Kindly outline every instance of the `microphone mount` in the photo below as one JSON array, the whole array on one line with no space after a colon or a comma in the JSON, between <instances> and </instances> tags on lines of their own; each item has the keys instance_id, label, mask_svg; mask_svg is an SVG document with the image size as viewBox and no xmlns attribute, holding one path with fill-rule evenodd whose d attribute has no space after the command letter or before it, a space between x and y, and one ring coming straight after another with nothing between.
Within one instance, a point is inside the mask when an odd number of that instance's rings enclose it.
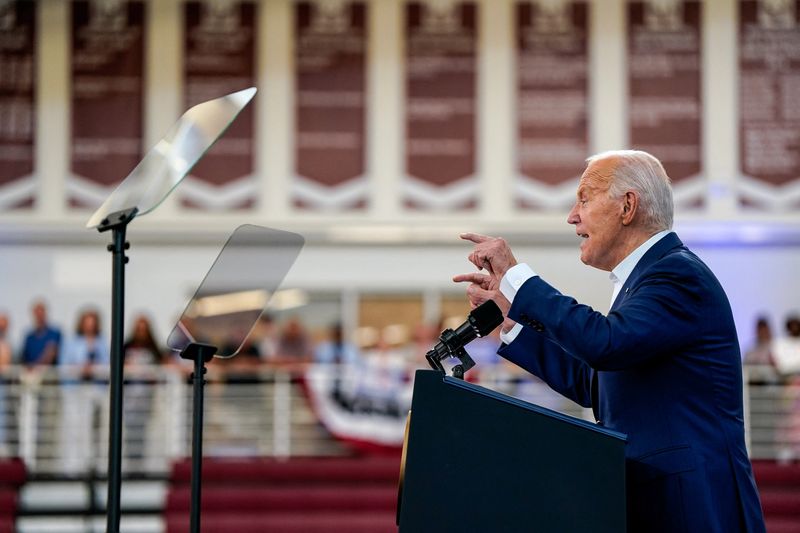
<instances>
[{"instance_id":1,"label":"microphone mount","mask_svg":"<svg viewBox=\"0 0 800 533\"><path fill-rule=\"evenodd\" d=\"M434 348L427 352L426 359L431 367L435 370L438 370L445 374L447 373L441 361L447 358L457 358L461 362L451 369L452 376L459 379L463 379L464 373L474 367L475 363L463 346L453 349L452 346L459 346L458 338L454 330L450 329L445 329L440 336L440 342Z\"/></svg>"}]
</instances>

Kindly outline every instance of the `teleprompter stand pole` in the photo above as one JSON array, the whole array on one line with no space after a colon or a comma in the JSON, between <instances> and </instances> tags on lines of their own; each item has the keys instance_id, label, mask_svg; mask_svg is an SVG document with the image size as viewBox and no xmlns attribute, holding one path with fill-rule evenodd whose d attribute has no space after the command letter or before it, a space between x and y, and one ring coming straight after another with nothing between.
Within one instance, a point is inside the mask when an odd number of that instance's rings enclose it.
<instances>
[{"instance_id":1,"label":"teleprompter stand pole","mask_svg":"<svg viewBox=\"0 0 800 533\"><path fill-rule=\"evenodd\" d=\"M98 227L98 232L112 231L112 243L106 247L112 254L112 301L109 390L110 404L109 454L108 463L107 526L106 533L118 533L120 522L121 460L122 438L123 391L123 360L125 265L128 261L125 252L129 247L126 237L127 224L135 217L138 210L134 208L113 213L104 219Z\"/></svg>"},{"instance_id":2,"label":"teleprompter stand pole","mask_svg":"<svg viewBox=\"0 0 800 533\"><path fill-rule=\"evenodd\" d=\"M191 377L193 385L193 413L192 446L191 500L190 529L191 533L200 533L200 525L201 486L202 464L203 411L205 375L206 371L205 364L209 362L217 351L215 346L199 343L189 343L181 353L181 358L194 361L194 371Z\"/></svg>"}]
</instances>

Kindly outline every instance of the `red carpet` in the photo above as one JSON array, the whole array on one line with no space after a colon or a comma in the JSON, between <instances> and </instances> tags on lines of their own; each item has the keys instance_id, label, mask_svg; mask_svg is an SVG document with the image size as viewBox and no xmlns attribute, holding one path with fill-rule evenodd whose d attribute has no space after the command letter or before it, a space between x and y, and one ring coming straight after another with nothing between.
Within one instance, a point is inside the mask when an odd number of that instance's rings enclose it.
<instances>
[{"instance_id":1,"label":"red carpet","mask_svg":"<svg viewBox=\"0 0 800 533\"><path fill-rule=\"evenodd\" d=\"M772 461L753 461L754 472L759 490L766 521L768 533L800 533L800 464L796 463L786 465L778 464Z\"/></svg>"},{"instance_id":2,"label":"red carpet","mask_svg":"<svg viewBox=\"0 0 800 533\"><path fill-rule=\"evenodd\" d=\"M312 533L316 532L345 533L396 533L395 517L400 463L399 457L366 457L362 458L299 458L283 461L273 459L227 460L204 459L203 470L201 528L204 533L229 532ZM189 531L189 515L191 502L190 483L191 464L188 460L174 465L165 510L166 533L180 533Z\"/></svg>"},{"instance_id":3,"label":"red carpet","mask_svg":"<svg viewBox=\"0 0 800 533\"><path fill-rule=\"evenodd\" d=\"M18 458L0 460L0 533L11 533L15 531L15 523L18 504L18 495L21 485L25 482L27 475L26 469L24 463Z\"/></svg>"},{"instance_id":4,"label":"red carpet","mask_svg":"<svg viewBox=\"0 0 800 533\"><path fill-rule=\"evenodd\" d=\"M285 461L270 459L230 460L208 459L204 460L201 523L203 533L257 532L284 533L396 533L395 516L399 470L399 457L367 457L363 458L296 458ZM770 461L754 461L753 465L767 522L767 533L800 533L800 464L780 465ZM189 531L190 489L190 464L188 460L174 465L165 510L166 533L181 533ZM4 493L0 490L0 521L7 506Z\"/></svg>"}]
</instances>

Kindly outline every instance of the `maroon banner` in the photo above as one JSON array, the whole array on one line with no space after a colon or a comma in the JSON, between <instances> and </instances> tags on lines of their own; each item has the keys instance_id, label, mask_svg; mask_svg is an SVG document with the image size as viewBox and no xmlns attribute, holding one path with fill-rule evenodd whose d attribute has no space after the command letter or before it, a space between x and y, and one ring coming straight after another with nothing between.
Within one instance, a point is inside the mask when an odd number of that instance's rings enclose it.
<instances>
[{"instance_id":1,"label":"maroon banner","mask_svg":"<svg viewBox=\"0 0 800 533\"><path fill-rule=\"evenodd\" d=\"M542 2L525 1L518 3L516 8L518 93L517 97L518 137L517 163L519 175L516 188L518 207L531 209L558 208L571 205L574 201L574 182L584 170L588 149L588 4L582 1L549 4ZM562 184L570 184L560 189L553 188Z\"/></svg>"},{"instance_id":2,"label":"maroon banner","mask_svg":"<svg viewBox=\"0 0 800 533\"><path fill-rule=\"evenodd\" d=\"M444 3L430 2L409 2L406 8L406 60L407 66L406 99L406 175L403 190L405 205L413 209L469 209L477 206L477 186L475 157L476 147L476 81L477 7L475 2Z\"/></svg>"},{"instance_id":3,"label":"maroon banner","mask_svg":"<svg viewBox=\"0 0 800 533\"><path fill-rule=\"evenodd\" d=\"M295 207L309 210L334 209L339 210L362 209L367 206L367 180L365 176L365 146L366 20L367 8L364 2L314 2L298 2L295 7L296 117L295 174L292 186L292 196Z\"/></svg>"},{"instance_id":4,"label":"maroon banner","mask_svg":"<svg viewBox=\"0 0 800 533\"><path fill-rule=\"evenodd\" d=\"M743 177L740 189L740 204L765 208L800 207L800 191L788 189L786 185L800 181L800 87L800 1L772 2L746 0L739 3L739 73L739 113L740 163Z\"/></svg>"},{"instance_id":5,"label":"maroon banner","mask_svg":"<svg viewBox=\"0 0 800 533\"><path fill-rule=\"evenodd\" d=\"M72 2L71 126L70 171L67 186L69 205L75 207L97 207L111 192L114 186L128 175L142 157L143 113L143 67L144 3L140 1L90 1L81 0Z\"/></svg>"},{"instance_id":6,"label":"maroon banner","mask_svg":"<svg viewBox=\"0 0 800 533\"><path fill-rule=\"evenodd\" d=\"M34 165L35 107L34 102L36 3L32 2L8 2L0 4L0 211L32 206L35 188Z\"/></svg>"},{"instance_id":7,"label":"maroon banner","mask_svg":"<svg viewBox=\"0 0 800 533\"><path fill-rule=\"evenodd\" d=\"M184 72L186 109L202 102L223 96L255 85L256 7L252 2L193 1L185 3L185 41ZM182 204L189 208L216 210L253 208L258 191L258 181L255 172L254 134L255 126L255 100L244 109L229 128L191 172L191 177L184 182L179 190Z\"/></svg>"},{"instance_id":8,"label":"maroon banner","mask_svg":"<svg viewBox=\"0 0 800 533\"><path fill-rule=\"evenodd\" d=\"M701 179L702 165L702 134L701 125L702 111L701 88L701 2L697 0L662 2L650 0L628 2L629 97L629 131L631 147L649 152L662 162L675 187L676 203L702 205L704 188L698 186L688 187Z\"/></svg>"}]
</instances>

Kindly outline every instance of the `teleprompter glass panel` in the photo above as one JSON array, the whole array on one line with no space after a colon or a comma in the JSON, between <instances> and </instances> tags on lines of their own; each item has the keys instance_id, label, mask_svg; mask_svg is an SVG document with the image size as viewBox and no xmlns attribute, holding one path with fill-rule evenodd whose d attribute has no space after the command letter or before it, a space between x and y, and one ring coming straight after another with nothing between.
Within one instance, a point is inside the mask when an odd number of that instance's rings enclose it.
<instances>
[{"instance_id":1,"label":"teleprompter glass panel","mask_svg":"<svg viewBox=\"0 0 800 533\"><path fill-rule=\"evenodd\" d=\"M256 94L256 88L252 87L198 104L187 110L160 141L153 147L92 216L86 224L86 228L96 228L110 214L136 207L139 216L148 213L159 205L190 171Z\"/></svg>"},{"instance_id":2,"label":"teleprompter glass panel","mask_svg":"<svg viewBox=\"0 0 800 533\"><path fill-rule=\"evenodd\" d=\"M237 353L263 311L270 302L305 244L303 237L294 233L252 225L241 225L231 235L168 338L167 343L172 350L181 351L190 343L195 342L210 344L217 347L216 357L232 357Z\"/></svg>"}]
</instances>

